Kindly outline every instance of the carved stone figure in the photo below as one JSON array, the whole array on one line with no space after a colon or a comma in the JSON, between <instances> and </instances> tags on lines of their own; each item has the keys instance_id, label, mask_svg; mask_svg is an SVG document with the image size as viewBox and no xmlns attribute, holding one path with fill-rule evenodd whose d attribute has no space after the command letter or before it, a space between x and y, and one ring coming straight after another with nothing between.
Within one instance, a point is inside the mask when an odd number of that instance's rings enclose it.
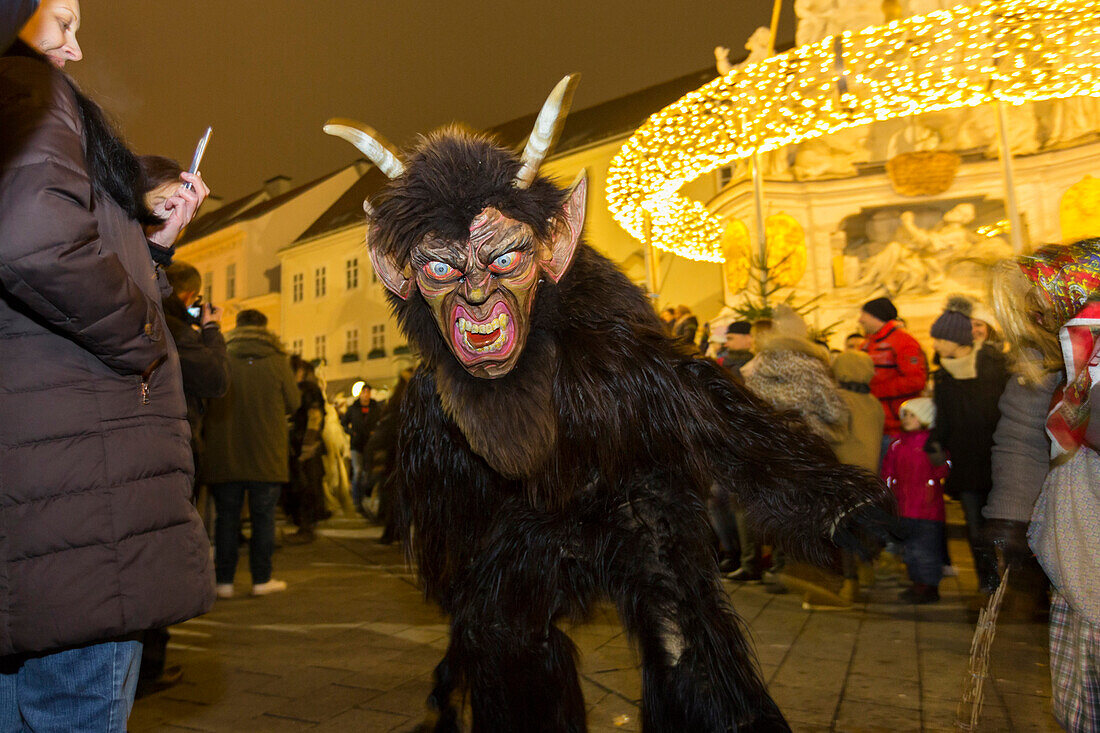
<instances>
[{"instance_id":1,"label":"carved stone figure","mask_svg":"<svg viewBox=\"0 0 1100 733\"><path fill-rule=\"evenodd\" d=\"M969 228L975 217L975 207L968 202L957 205L944 214L940 223L928 229L918 226L914 211L905 211L900 215L898 227L893 239L882 250L866 259L854 287L861 290L880 288L891 296L905 293L928 294L942 289L948 279L959 281L982 271L1001 259L1012 256L1011 247L1001 238L978 235Z\"/></svg>"},{"instance_id":2,"label":"carved stone figure","mask_svg":"<svg viewBox=\"0 0 1100 733\"><path fill-rule=\"evenodd\" d=\"M869 133L868 125L838 131L827 136L803 142L796 152L794 165L792 169L796 179L802 180L849 177L857 174L856 164L870 160L870 151L867 144Z\"/></svg>"},{"instance_id":3,"label":"carved stone figure","mask_svg":"<svg viewBox=\"0 0 1100 733\"><path fill-rule=\"evenodd\" d=\"M1100 98L1079 96L1052 101L1051 107L1049 132L1046 141L1046 147L1050 148L1067 147L1084 141L1100 134Z\"/></svg>"},{"instance_id":4,"label":"carved stone figure","mask_svg":"<svg viewBox=\"0 0 1100 733\"><path fill-rule=\"evenodd\" d=\"M813 43L835 33L836 29L834 17L838 10L836 6L836 0L795 0L794 9L797 18L796 37L796 45L803 45Z\"/></svg>"}]
</instances>

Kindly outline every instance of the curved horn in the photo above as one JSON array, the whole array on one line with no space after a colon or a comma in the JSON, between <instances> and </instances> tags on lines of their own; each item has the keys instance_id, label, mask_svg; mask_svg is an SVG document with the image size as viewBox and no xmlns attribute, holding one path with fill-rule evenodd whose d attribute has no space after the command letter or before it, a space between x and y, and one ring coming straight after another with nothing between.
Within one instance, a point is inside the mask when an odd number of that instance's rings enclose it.
<instances>
[{"instance_id":1,"label":"curved horn","mask_svg":"<svg viewBox=\"0 0 1100 733\"><path fill-rule=\"evenodd\" d=\"M365 155L390 179L394 179L405 173L405 166L394 147L372 128L362 123L344 118L332 118L323 125L324 132L344 139L351 143Z\"/></svg>"},{"instance_id":2,"label":"curved horn","mask_svg":"<svg viewBox=\"0 0 1100 733\"><path fill-rule=\"evenodd\" d=\"M522 189L529 187L536 175L539 168L560 134L571 105L573 93L580 78L580 74L570 74L562 79L554 88L544 104L537 118L522 155L522 165L513 182L516 187Z\"/></svg>"}]
</instances>

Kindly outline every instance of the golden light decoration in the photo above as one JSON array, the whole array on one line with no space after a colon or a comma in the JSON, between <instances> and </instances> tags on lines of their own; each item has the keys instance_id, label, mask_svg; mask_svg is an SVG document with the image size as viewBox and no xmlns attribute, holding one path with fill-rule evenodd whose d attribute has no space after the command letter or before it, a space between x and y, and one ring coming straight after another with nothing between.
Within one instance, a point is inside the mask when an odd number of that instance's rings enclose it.
<instances>
[{"instance_id":1,"label":"golden light decoration","mask_svg":"<svg viewBox=\"0 0 1100 733\"><path fill-rule=\"evenodd\" d=\"M765 224L768 277L769 286L791 287L797 284L805 274L807 264L806 237L801 224L789 214L779 213L768 217ZM729 293L739 293L747 287L754 258L754 244L747 226L742 220L735 218L727 223L721 235L721 251L723 258L723 273Z\"/></svg>"},{"instance_id":2,"label":"golden light decoration","mask_svg":"<svg viewBox=\"0 0 1100 733\"><path fill-rule=\"evenodd\" d=\"M802 226L794 217L784 212L767 217L765 226L767 257L769 272L769 282L780 287L792 287L798 283L805 273L807 264L806 239Z\"/></svg>"},{"instance_id":3,"label":"golden light decoration","mask_svg":"<svg viewBox=\"0 0 1100 733\"><path fill-rule=\"evenodd\" d=\"M1082 180L1069 187L1062 196L1059 207L1059 214L1062 238L1063 242L1071 242L1090 237L1100 236L1100 179L1087 175Z\"/></svg>"},{"instance_id":4,"label":"golden light decoration","mask_svg":"<svg viewBox=\"0 0 1100 733\"><path fill-rule=\"evenodd\" d=\"M700 203L677 194L682 185L729 162L852 127L931 111L983 105L999 101L1014 105L1070 96L1100 96L1100 4L1078 0L1009 0L954 7L824 39L731 72L692 92L650 117L628 140L611 162L606 189L609 210L620 225L641 241L647 214L654 246L697 260L721 261L722 223Z\"/></svg>"},{"instance_id":5,"label":"golden light decoration","mask_svg":"<svg viewBox=\"0 0 1100 733\"><path fill-rule=\"evenodd\" d=\"M748 283L750 270L752 265L752 242L750 233L748 228L742 220L735 218L727 223L721 235L721 251L723 258L723 274L728 292L737 293L745 289Z\"/></svg>"}]
</instances>

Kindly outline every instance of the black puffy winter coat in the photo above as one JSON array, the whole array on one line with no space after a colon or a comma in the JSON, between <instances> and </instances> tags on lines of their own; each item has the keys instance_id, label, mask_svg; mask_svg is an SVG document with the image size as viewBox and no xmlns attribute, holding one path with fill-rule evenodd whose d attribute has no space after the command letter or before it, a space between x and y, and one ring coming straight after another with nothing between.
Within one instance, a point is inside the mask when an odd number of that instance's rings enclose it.
<instances>
[{"instance_id":1,"label":"black puffy winter coat","mask_svg":"<svg viewBox=\"0 0 1100 733\"><path fill-rule=\"evenodd\" d=\"M1006 356L992 345L985 342L976 355L976 377L971 379L956 379L943 367L933 373L934 397L936 408L936 421L931 436L947 450L951 460L951 469L945 484L945 491L955 498L963 492L973 492L985 498L992 488L991 458L993 445L993 436L1000 418L998 403L1008 378Z\"/></svg>"},{"instance_id":2,"label":"black puffy winter coat","mask_svg":"<svg viewBox=\"0 0 1100 733\"><path fill-rule=\"evenodd\" d=\"M0 517L0 656L21 652L45 651L172 624L205 612L214 601L209 543L189 499L193 469L179 363L161 311L161 291L142 227L108 197L94 192L84 157L82 116L66 75L37 58L0 57Z\"/></svg>"}]
</instances>

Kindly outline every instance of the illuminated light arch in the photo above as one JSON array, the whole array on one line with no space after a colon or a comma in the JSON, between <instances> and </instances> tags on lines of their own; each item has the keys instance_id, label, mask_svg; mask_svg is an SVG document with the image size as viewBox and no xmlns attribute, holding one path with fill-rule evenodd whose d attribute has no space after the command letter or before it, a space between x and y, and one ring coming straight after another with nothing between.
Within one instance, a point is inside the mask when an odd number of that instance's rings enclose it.
<instances>
[{"instance_id":1,"label":"illuminated light arch","mask_svg":"<svg viewBox=\"0 0 1100 733\"><path fill-rule=\"evenodd\" d=\"M692 92L650 117L627 141L611 162L605 193L612 216L632 235L642 241L647 213L653 246L696 260L722 262L722 221L698 202L677 193L684 184L733 161L852 127L931 111L979 106L1000 101L1013 105L1072 96L1100 96L1100 4L1078 0L1011 0L956 7L823 39L729 73Z\"/></svg>"}]
</instances>

